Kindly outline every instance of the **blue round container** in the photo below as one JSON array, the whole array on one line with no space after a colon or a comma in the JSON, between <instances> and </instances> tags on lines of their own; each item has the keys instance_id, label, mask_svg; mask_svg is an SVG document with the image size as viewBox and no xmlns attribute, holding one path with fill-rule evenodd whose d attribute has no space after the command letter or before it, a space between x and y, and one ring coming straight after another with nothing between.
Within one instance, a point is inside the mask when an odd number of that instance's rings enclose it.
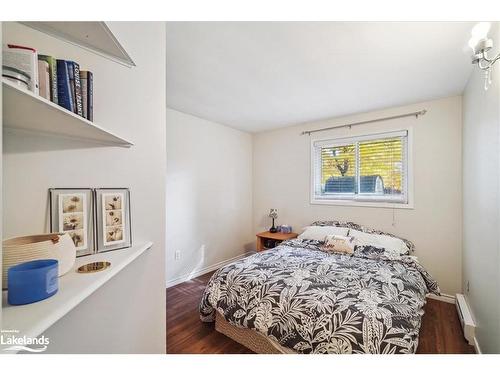
<instances>
[{"instance_id":1,"label":"blue round container","mask_svg":"<svg viewBox=\"0 0 500 375\"><path fill-rule=\"evenodd\" d=\"M8 303L12 305L24 305L42 300L52 296L58 291L58 261L53 259L45 259L32 261L19 264L8 269Z\"/></svg>"}]
</instances>

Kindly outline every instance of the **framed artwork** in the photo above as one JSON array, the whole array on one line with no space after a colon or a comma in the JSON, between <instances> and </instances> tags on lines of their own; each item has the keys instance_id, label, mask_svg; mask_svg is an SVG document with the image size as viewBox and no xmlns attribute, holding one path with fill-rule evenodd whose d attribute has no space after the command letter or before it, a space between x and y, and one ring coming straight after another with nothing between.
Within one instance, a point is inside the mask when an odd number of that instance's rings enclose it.
<instances>
[{"instance_id":1,"label":"framed artwork","mask_svg":"<svg viewBox=\"0 0 500 375\"><path fill-rule=\"evenodd\" d=\"M96 238L97 252L102 252L126 248L132 246L130 207L130 191L126 188L101 188L95 190L96 231Z\"/></svg>"},{"instance_id":2,"label":"framed artwork","mask_svg":"<svg viewBox=\"0 0 500 375\"><path fill-rule=\"evenodd\" d=\"M94 196L92 188L49 188L50 220L50 232L68 233L74 242L78 257L95 253L94 232Z\"/></svg>"}]
</instances>

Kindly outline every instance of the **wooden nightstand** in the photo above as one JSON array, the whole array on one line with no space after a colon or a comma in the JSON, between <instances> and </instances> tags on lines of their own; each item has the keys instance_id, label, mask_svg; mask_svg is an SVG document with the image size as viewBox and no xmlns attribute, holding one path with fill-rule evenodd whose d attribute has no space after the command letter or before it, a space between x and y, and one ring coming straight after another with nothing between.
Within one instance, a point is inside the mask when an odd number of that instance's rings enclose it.
<instances>
[{"instance_id":1,"label":"wooden nightstand","mask_svg":"<svg viewBox=\"0 0 500 375\"><path fill-rule=\"evenodd\" d=\"M267 231L265 232L261 232L256 235L257 239L257 252L265 250L272 248L276 246L283 241L295 238L299 235L296 233L282 233L278 232L274 233ZM265 246L265 242L269 240L274 241L273 246L269 247Z\"/></svg>"}]
</instances>

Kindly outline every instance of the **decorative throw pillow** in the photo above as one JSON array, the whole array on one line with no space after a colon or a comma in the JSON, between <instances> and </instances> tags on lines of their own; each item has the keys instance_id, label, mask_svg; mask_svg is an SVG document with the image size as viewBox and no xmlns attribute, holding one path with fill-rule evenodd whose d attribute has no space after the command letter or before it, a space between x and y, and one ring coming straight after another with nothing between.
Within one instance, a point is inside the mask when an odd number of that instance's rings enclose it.
<instances>
[{"instance_id":1,"label":"decorative throw pillow","mask_svg":"<svg viewBox=\"0 0 500 375\"><path fill-rule=\"evenodd\" d=\"M322 249L327 252L333 252L347 254L353 254L355 246L355 241L354 237L350 237L337 235L327 235L325 238L325 242Z\"/></svg>"}]
</instances>

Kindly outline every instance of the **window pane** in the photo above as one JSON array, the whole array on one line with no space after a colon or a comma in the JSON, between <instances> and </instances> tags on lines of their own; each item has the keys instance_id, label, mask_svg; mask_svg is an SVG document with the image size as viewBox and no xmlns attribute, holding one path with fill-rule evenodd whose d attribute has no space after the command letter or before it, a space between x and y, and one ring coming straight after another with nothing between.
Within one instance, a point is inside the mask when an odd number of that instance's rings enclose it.
<instances>
[{"instance_id":1,"label":"window pane","mask_svg":"<svg viewBox=\"0 0 500 375\"><path fill-rule=\"evenodd\" d=\"M360 194L387 195L403 195L404 180L403 182L404 168L403 164L404 158L404 154L403 150L404 142L401 138L391 138L379 140L359 142L359 150Z\"/></svg>"},{"instance_id":2,"label":"window pane","mask_svg":"<svg viewBox=\"0 0 500 375\"><path fill-rule=\"evenodd\" d=\"M321 150L321 179L322 191L327 194L338 194L342 193L347 194L352 194L356 192L357 185L355 180L356 178L356 167L355 163L356 159L356 148L354 144L349 144L349 145L330 147L323 147Z\"/></svg>"},{"instance_id":3,"label":"window pane","mask_svg":"<svg viewBox=\"0 0 500 375\"><path fill-rule=\"evenodd\" d=\"M314 142L313 167L312 177L314 199L325 202L338 200L353 201L408 203L407 180L407 143L408 133L403 131L375 135L367 135L340 140L323 140ZM335 146L329 146L339 141L346 142Z\"/></svg>"}]
</instances>

